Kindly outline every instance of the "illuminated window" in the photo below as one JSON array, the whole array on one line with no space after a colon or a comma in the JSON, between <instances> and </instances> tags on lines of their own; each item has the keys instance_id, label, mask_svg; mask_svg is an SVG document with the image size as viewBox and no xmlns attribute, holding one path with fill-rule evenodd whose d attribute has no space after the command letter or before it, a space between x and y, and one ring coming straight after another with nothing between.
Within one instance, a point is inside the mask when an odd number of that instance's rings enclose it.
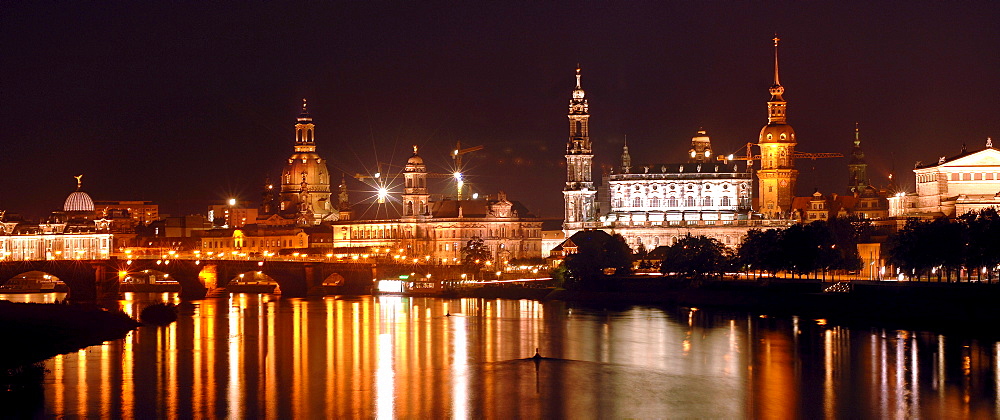
<instances>
[{"instance_id":1,"label":"illuminated window","mask_svg":"<svg viewBox=\"0 0 1000 420\"><path fill-rule=\"evenodd\" d=\"M651 199L650 204L651 207L659 207L660 203L660 201L658 197L655 197Z\"/></svg>"},{"instance_id":2,"label":"illuminated window","mask_svg":"<svg viewBox=\"0 0 1000 420\"><path fill-rule=\"evenodd\" d=\"M689 207L693 207L696 206L696 201L694 197L692 196L690 196L686 198L685 202L685 206Z\"/></svg>"},{"instance_id":3,"label":"illuminated window","mask_svg":"<svg viewBox=\"0 0 1000 420\"><path fill-rule=\"evenodd\" d=\"M668 207L678 207L678 199L674 197L671 197L667 199Z\"/></svg>"},{"instance_id":4,"label":"illuminated window","mask_svg":"<svg viewBox=\"0 0 1000 420\"><path fill-rule=\"evenodd\" d=\"M635 197L633 200L633 207L641 207L641 198L639 197Z\"/></svg>"},{"instance_id":5,"label":"illuminated window","mask_svg":"<svg viewBox=\"0 0 1000 420\"><path fill-rule=\"evenodd\" d=\"M704 197L702 201L702 206L707 206L705 207L712 206L712 198L710 197Z\"/></svg>"},{"instance_id":6,"label":"illuminated window","mask_svg":"<svg viewBox=\"0 0 1000 420\"><path fill-rule=\"evenodd\" d=\"M720 206L726 207L724 206L730 206L730 198L727 196L725 196L721 198Z\"/></svg>"}]
</instances>

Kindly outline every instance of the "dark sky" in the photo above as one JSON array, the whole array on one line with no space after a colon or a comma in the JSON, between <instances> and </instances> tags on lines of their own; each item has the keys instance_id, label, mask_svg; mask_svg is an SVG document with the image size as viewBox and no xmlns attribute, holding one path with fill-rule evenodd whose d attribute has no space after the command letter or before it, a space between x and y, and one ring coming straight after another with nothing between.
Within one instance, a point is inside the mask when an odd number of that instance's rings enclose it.
<instances>
[{"instance_id":1,"label":"dark sky","mask_svg":"<svg viewBox=\"0 0 1000 420\"><path fill-rule=\"evenodd\" d=\"M59 208L75 187L72 175L84 173L84 189L98 200L153 200L167 213L205 212L204 205L230 197L255 200L267 174L275 178L292 149L294 119L305 96L317 125L317 147L335 172L373 172L377 162L400 166L416 143L433 171L446 172L455 140L486 148L467 156L470 181L484 194L503 189L542 216L561 216L566 115L576 63L582 65L597 164L616 164L624 135L628 135L633 162L681 162L695 129L706 127L717 152L731 153L756 137L764 122L771 77L773 32L781 36L781 72L790 123L797 129L800 151L849 153L855 121L859 121L873 181L880 185L893 165L912 190L912 164L958 153L963 143L981 149L988 135L1000 139L1000 5L996 2L578 2L557 4L385 2L212 4L157 2L106 4L99 2L3 2L0 6L0 209L34 215ZM846 190L846 158L800 163L799 194ZM353 190L367 188L352 180Z\"/></svg>"}]
</instances>

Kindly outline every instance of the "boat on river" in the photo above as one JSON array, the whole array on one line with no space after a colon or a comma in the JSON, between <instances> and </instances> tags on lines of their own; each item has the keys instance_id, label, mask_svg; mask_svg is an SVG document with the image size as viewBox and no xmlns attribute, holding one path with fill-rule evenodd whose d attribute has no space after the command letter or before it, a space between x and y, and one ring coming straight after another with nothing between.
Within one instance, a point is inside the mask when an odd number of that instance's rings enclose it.
<instances>
[{"instance_id":1,"label":"boat on river","mask_svg":"<svg viewBox=\"0 0 1000 420\"><path fill-rule=\"evenodd\" d=\"M388 279L376 280L373 294L388 295L415 296L436 296L440 295L445 291L441 281L428 279L411 280L404 275L397 279Z\"/></svg>"}]
</instances>

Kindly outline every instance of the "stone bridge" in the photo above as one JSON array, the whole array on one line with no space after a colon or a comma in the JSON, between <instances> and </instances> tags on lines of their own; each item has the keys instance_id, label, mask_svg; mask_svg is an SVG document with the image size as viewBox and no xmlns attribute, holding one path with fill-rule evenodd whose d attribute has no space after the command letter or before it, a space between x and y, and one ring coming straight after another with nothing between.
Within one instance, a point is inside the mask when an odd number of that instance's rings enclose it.
<instances>
[{"instance_id":1,"label":"stone bridge","mask_svg":"<svg viewBox=\"0 0 1000 420\"><path fill-rule=\"evenodd\" d=\"M125 260L113 258L105 260L54 260L32 261L0 261L0 284L28 271L39 271L57 277L69 287L69 298L73 301L115 300L120 298L119 285L128 274L151 270L166 273L181 286L181 297L185 299L199 299L215 293L222 292L232 279L243 273L259 271L277 281L283 296L300 297L311 295L340 294L364 294L370 292L376 270L375 264L367 263L276 261L208 260L180 259L158 260L146 259Z\"/></svg>"}]
</instances>

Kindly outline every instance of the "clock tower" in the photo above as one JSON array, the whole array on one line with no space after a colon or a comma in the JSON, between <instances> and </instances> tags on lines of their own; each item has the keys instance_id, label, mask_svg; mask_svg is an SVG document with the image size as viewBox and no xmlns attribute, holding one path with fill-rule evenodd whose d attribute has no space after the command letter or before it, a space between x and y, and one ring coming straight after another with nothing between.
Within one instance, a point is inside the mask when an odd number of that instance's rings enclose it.
<instances>
[{"instance_id":1,"label":"clock tower","mask_svg":"<svg viewBox=\"0 0 1000 420\"><path fill-rule=\"evenodd\" d=\"M759 182L758 206L757 210L769 218L781 218L788 217L795 192L795 186L798 172L795 168L794 157L796 142L794 129L786 122L786 102L783 98L784 89L779 80L778 53L779 37L774 37L774 83L769 90L771 97L767 102L768 112L768 122L761 130L758 143L761 153L761 167L757 174Z\"/></svg>"},{"instance_id":2,"label":"clock tower","mask_svg":"<svg viewBox=\"0 0 1000 420\"><path fill-rule=\"evenodd\" d=\"M591 142L589 138L589 108L585 93L581 86L581 71L578 65L576 72L576 86L572 93L572 97L569 104L569 136L566 148L567 178L563 192L564 196L564 221L563 228L568 238L574 232L584 229L587 223L595 221L596 210L595 206L596 192L592 178L592 164L593 156Z\"/></svg>"}]
</instances>

